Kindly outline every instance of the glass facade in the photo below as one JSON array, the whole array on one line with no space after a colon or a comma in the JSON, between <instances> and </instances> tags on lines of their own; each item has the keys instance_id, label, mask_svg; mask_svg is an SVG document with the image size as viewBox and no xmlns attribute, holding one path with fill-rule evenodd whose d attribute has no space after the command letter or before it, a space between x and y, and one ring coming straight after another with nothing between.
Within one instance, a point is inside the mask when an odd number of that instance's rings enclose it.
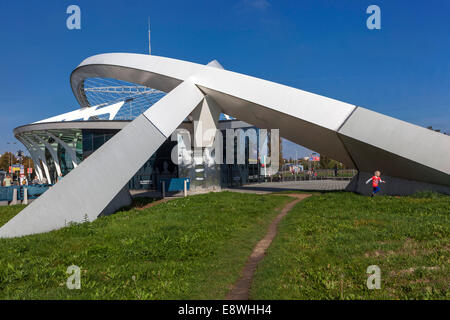
<instances>
[{"instance_id":1,"label":"glass facade","mask_svg":"<svg viewBox=\"0 0 450 320\"><path fill-rule=\"evenodd\" d=\"M74 167L70 155L68 155L65 148L64 148L59 144L58 143L57 149L58 161L60 165L61 171L63 175L64 176L71 171Z\"/></svg>"},{"instance_id":2,"label":"glass facade","mask_svg":"<svg viewBox=\"0 0 450 320\"><path fill-rule=\"evenodd\" d=\"M91 130L82 130L82 158L83 160L90 156L93 152L99 148L107 141L116 134L120 130L99 130L93 129Z\"/></svg>"},{"instance_id":3,"label":"glass facade","mask_svg":"<svg viewBox=\"0 0 450 320\"><path fill-rule=\"evenodd\" d=\"M260 148L259 129L255 127L248 127L241 129L244 134L241 138L240 136L241 141L238 141L239 138L235 135L233 144L234 146L234 164L226 164L226 131L222 130L223 140L223 163L220 167L221 177L221 187L236 187L251 182L256 182L260 180L260 164L259 160L260 156L259 152ZM238 164L237 157L238 153L239 143L244 143L244 157L245 163L241 164ZM246 135L248 130L253 130L256 134L256 142L251 146L249 135Z\"/></svg>"},{"instance_id":4,"label":"glass facade","mask_svg":"<svg viewBox=\"0 0 450 320\"><path fill-rule=\"evenodd\" d=\"M156 190L161 178L177 178L179 174L178 170L178 166L171 161L171 152L176 143L169 140L167 140L138 171L129 182L129 189L141 189Z\"/></svg>"},{"instance_id":5,"label":"glass facade","mask_svg":"<svg viewBox=\"0 0 450 320\"><path fill-rule=\"evenodd\" d=\"M234 155L234 164L226 164L226 130L222 130L223 142L223 164L207 163L203 162L200 154L200 160L189 165L178 165L172 162L171 157L172 152L177 143L168 138L153 155L136 173L130 180L128 184L129 189L157 190L161 179L187 177L191 179L191 189L212 189L220 187L233 187L260 180L259 145L259 128L249 127L241 128L243 135L233 135ZM42 150L52 183L56 182L58 177L57 168L51 153L45 146L44 141L55 151L58 163L63 176L69 173L74 167L74 162L78 164L87 158L117 133L120 129L73 129L55 130L51 129L47 131L34 131L25 133L24 136ZM244 150L244 160L243 164L237 164L238 149ZM249 129L254 131L256 139L250 144ZM188 127L192 124L184 123ZM71 158L75 154L75 161Z\"/></svg>"},{"instance_id":6,"label":"glass facade","mask_svg":"<svg viewBox=\"0 0 450 320\"><path fill-rule=\"evenodd\" d=\"M171 150L176 143L168 140L156 152L138 171L130 180L128 185L129 189L156 189L161 178L173 178L178 177L178 166L171 161ZM95 151L116 134L120 130L104 130L90 129L88 130L82 130L82 154L83 160L87 158Z\"/></svg>"},{"instance_id":7,"label":"glass facade","mask_svg":"<svg viewBox=\"0 0 450 320\"><path fill-rule=\"evenodd\" d=\"M51 155L48 149L46 147L44 150L45 154L45 158L48 168L51 180L54 181L56 181L58 174L57 176L57 172L55 164Z\"/></svg>"}]
</instances>

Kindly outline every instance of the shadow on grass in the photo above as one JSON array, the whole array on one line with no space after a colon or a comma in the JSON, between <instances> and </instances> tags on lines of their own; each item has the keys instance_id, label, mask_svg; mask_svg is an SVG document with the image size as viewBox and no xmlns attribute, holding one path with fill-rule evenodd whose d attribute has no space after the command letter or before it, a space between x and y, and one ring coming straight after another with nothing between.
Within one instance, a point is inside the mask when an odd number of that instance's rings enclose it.
<instances>
[{"instance_id":1,"label":"shadow on grass","mask_svg":"<svg viewBox=\"0 0 450 320\"><path fill-rule=\"evenodd\" d=\"M119 211L127 211L133 209L140 209L148 205L149 204L153 203L156 201L161 200L161 198L149 197L136 197L132 199L132 203L129 205L121 208Z\"/></svg>"}]
</instances>

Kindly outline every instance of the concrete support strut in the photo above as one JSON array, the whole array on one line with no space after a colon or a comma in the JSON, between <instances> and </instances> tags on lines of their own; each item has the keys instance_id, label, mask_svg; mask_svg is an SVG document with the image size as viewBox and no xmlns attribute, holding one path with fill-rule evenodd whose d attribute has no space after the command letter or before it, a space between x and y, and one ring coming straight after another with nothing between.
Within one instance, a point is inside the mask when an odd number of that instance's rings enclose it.
<instances>
[{"instance_id":1,"label":"concrete support strut","mask_svg":"<svg viewBox=\"0 0 450 320\"><path fill-rule=\"evenodd\" d=\"M52 183L52 179L51 179L49 170L45 155L45 153L37 143L28 138L23 136L22 139L27 142L34 151L37 157L37 161L38 159L42 165L44 173L48 183L50 184ZM45 146L44 149L45 151Z\"/></svg>"},{"instance_id":2,"label":"concrete support strut","mask_svg":"<svg viewBox=\"0 0 450 320\"><path fill-rule=\"evenodd\" d=\"M35 173L40 181L42 180L43 176L42 168L41 167L39 161L39 159L34 150L32 146L26 142L21 136L17 137L19 141L21 141L24 145L29 151L34 165Z\"/></svg>"},{"instance_id":3,"label":"concrete support strut","mask_svg":"<svg viewBox=\"0 0 450 320\"><path fill-rule=\"evenodd\" d=\"M185 81L124 128L72 171L62 180L33 202L0 229L0 238L13 237L45 232L63 227L69 222L83 222L86 218L93 222L119 193L135 173L194 109L202 102L204 95L191 81ZM165 115L172 114L171 118Z\"/></svg>"},{"instance_id":4,"label":"concrete support strut","mask_svg":"<svg viewBox=\"0 0 450 320\"><path fill-rule=\"evenodd\" d=\"M46 141L42 139L37 135L32 135L41 143L42 143L49 152L53 160L57 173L58 176L60 176L61 172L60 166L57 154L57 150L56 150Z\"/></svg>"}]
</instances>

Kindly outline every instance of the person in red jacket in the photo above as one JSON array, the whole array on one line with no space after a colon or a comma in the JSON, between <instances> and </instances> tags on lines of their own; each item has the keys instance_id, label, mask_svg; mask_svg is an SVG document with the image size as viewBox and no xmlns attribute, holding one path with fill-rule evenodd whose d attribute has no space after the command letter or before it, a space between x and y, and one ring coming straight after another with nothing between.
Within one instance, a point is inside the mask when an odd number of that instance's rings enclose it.
<instances>
[{"instance_id":1,"label":"person in red jacket","mask_svg":"<svg viewBox=\"0 0 450 320\"><path fill-rule=\"evenodd\" d=\"M380 191L379 183L386 183L380 177L380 171L375 171L374 176L367 180L366 183L367 185L371 180L373 189L371 196L372 197L378 192Z\"/></svg>"}]
</instances>

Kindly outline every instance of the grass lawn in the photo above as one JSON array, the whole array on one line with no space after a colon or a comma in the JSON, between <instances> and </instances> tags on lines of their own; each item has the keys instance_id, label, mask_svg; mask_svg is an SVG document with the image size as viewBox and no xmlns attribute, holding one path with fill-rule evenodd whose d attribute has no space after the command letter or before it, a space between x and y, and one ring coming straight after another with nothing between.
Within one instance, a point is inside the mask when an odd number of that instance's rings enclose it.
<instances>
[{"instance_id":1,"label":"grass lawn","mask_svg":"<svg viewBox=\"0 0 450 320\"><path fill-rule=\"evenodd\" d=\"M251 291L251 299L450 299L450 197L431 194L425 194L408 197L392 197L386 196L371 198L343 192L341 193L327 193L313 196L301 202L280 222L278 234L268 251L268 254L257 269ZM368 290L366 284L367 279L366 268L371 265L378 265L381 271L381 290Z\"/></svg>"},{"instance_id":2,"label":"grass lawn","mask_svg":"<svg viewBox=\"0 0 450 320\"><path fill-rule=\"evenodd\" d=\"M10 220L12 218L20 211L24 208L25 208L25 205L17 205L13 206L1 206L0 209L0 227Z\"/></svg>"},{"instance_id":3,"label":"grass lawn","mask_svg":"<svg viewBox=\"0 0 450 320\"><path fill-rule=\"evenodd\" d=\"M287 197L222 192L193 196L170 201L144 210L129 209L95 221L68 227L48 233L13 239L0 239L0 299L223 299L238 277L243 266L257 241L265 235L269 223L277 215L280 208L291 199ZM81 267L81 290L68 290L65 284L69 275L65 272L71 264ZM5 223L24 206L0 207L0 226Z\"/></svg>"}]
</instances>

